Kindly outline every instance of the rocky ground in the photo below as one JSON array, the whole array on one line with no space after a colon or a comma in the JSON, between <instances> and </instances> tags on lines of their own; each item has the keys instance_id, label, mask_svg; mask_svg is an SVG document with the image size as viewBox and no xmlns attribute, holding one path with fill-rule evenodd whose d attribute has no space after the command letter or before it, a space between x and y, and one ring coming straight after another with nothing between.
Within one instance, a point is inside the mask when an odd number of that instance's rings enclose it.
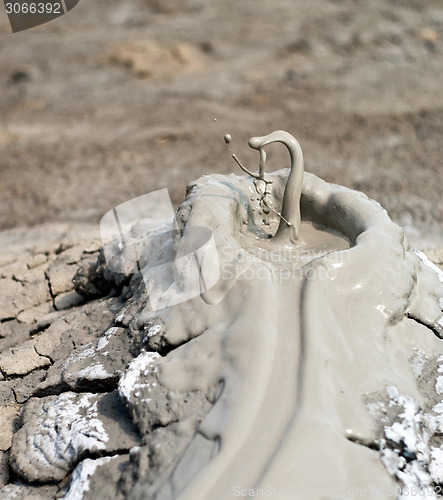
<instances>
[{"instance_id":1,"label":"rocky ground","mask_svg":"<svg viewBox=\"0 0 443 500\"><path fill-rule=\"evenodd\" d=\"M156 372L147 373L147 366L159 356L152 348L164 354L169 350L156 342L159 327L141 333L128 328L128 324L146 300L144 287L139 291L140 276L130 283L109 272L103 262L95 225L51 224L25 231L17 230L4 231L0 256L1 317L0 322L0 498L47 499L62 495L67 499L84 498L80 493L87 488L89 498L123 498L132 490L133 498L142 498L161 487L175 460L193 435L196 425L212 406L213 398L204 393L172 394L156 382ZM97 487L86 479L104 464ZM148 414L138 403L148 397L154 401ZM143 487L138 491L137 484L143 482Z\"/></svg>"},{"instance_id":2,"label":"rocky ground","mask_svg":"<svg viewBox=\"0 0 443 500\"><path fill-rule=\"evenodd\" d=\"M11 231L2 233L1 269L2 311L0 330L2 352L0 356L2 420L2 459L1 480L3 484L9 482L8 450L11 445L12 434L16 431L21 407L29 398L39 384L47 378L48 368L61 359L66 359L75 347L83 345L101 333L103 325L111 321L118 307L112 299L103 304L84 305L84 299L74 289L72 278L80 262L86 263L95 257L99 242L91 238L91 228L60 224L47 226L25 231Z\"/></svg>"}]
</instances>

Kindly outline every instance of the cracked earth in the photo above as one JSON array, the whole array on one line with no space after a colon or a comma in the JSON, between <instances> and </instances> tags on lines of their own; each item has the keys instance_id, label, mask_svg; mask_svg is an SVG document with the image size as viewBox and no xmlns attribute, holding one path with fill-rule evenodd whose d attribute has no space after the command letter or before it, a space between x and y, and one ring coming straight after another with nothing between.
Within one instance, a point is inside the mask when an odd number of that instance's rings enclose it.
<instances>
[{"instance_id":1,"label":"cracked earth","mask_svg":"<svg viewBox=\"0 0 443 500\"><path fill-rule=\"evenodd\" d=\"M200 175L235 170L230 154L235 151L246 165L255 165L256 158L246 146L248 138L282 128L295 134L303 146L307 169L330 181L362 191L383 204L394 220L404 226L413 245L425 251L431 261L443 268L441 187L442 183L443 13L439 0L353 2L349 0L223 2L135 0L82 1L70 14L32 31L11 36L5 17L0 18L0 145L2 153L0 173L0 269L0 495L5 498L55 498L58 494L72 500L89 480L89 498L153 498L200 421L212 405L218 393L169 396L158 384L154 359L144 359L144 347L166 356L171 348L160 335L142 336L128 327L140 304L136 283L108 272L99 253L98 220L107 210L144 193L167 187L176 206L182 201L187 183ZM399 438L387 463L398 475L400 460L413 461ZM159 404L149 415L138 411L136 401L154 395ZM285 154L278 150L269 152L271 168L288 164ZM23 458L26 447L33 450L33 465ZM233 135L229 151L222 138L225 133Z\"/></svg>"},{"instance_id":2,"label":"cracked earth","mask_svg":"<svg viewBox=\"0 0 443 500\"><path fill-rule=\"evenodd\" d=\"M94 225L59 224L36 227L29 231L11 230L2 233L2 247L0 253L0 287L4 292L1 303L0 342L0 465L0 495L4 498L53 498L60 494L74 498L76 489L84 487L89 465L99 472L101 464L107 464L103 471L121 479L99 492L102 498L124 498L142 476L151 476L151 486L154 491L170 470L177 454L191 438L198 423L211 407L210 396L201 393L171 395L157 383L155 370L148 375L145 362L138 366L145 352L140 334L128 328L128 321L139 307L140 296L130 298L138 283L123 282L121 276L110 273L104 264ZM143 410L137 410L140 393L148 395L152 390L157 403L147 416ZM66 481L73 473L70 489L66 490ZM158 348L165 353L164 345Z\"/></svg>"}]
</instances>

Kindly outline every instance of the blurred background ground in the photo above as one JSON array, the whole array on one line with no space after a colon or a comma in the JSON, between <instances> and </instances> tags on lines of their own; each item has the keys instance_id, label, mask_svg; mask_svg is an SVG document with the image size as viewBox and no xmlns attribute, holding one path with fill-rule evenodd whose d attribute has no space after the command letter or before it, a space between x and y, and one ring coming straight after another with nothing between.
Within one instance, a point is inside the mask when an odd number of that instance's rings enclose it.
<instances>
[{"instance_id":1,"label":"blurred background ground","mask_svg":"<svg viewBox=\"0 0 443 500\"><path fill-rule=\"evenodd\" d=\"M249 168L255 169L258 154L247 147L247 138L285 128L299 139L305 154L306 169L330 181L363 191L380 202L422 247L443 244L442 162L443 154L443 7L441 0L209 0L82 0L69 14L37 28L12 35L4 9L0 15L0 229L50 222L70 221L98 223L102 215L116 205L156 189L167 187L176 206L184 199L186 184L202 174L238 171L230 156L234 151ZM287 151L280 146L269 147L269 168L288 166ZM227 132L234 138L228 147L222 139Z\"/></svg>"}]
</instances>

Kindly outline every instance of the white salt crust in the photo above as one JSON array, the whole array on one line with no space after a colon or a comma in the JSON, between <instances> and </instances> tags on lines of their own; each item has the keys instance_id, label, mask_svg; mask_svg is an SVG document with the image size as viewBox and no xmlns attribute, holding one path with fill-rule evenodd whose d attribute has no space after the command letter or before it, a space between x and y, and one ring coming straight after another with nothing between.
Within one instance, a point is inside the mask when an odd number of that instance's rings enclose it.
<instances>
[{"instance_id":1,"label":"white salt crust","mask_svg":"<svg viewBox=\"0 0 443 500\"><path fill-rule=\"evenodd\" d=\"M142 351L139 356L130 363L126 371L120 380L118 388L120 397L126 401L130 401L132 397L139 397L141 388L149 390L150 387L156 385L154 381L152 384L144 381L149 373L156 373L157 367L152 364L161 356L157 353L153 352ZM147 398L143 401L149 402L150 398Z\"/></svg>"},{"instance_id":2,"label":"white salt crust","mask_svg":"<svg viewBox=\"0 0 443 500\"><path fill-rule=\"evenodd\" d=\"M109 439L102 422L98 417L98 402L91 403L90 399L96 396L92 394L85 394L79 398L78 394L67 392L58 397L56 401L48 402L42 406L41 413L36 422L36 433L28 438L29 444L28 457L31 462L41 464L43 474L51 474L55 477L63 476L85 451L95 452L106 449L106 443Z\"/></svg>"},{"instance_id":3,"label":"white salt crust","mask_svg":"<svg viewBox=\"0 0 443 500\"><path fill-rule=\"evenodd\" d=\"M443 401L434 405L431 413L422 411L413 397L406 395L400 395L397 388L392 385L385 389L389 399L389 407L399 407L400 412L396 421L384 427L384 439L379 440L382 462L390 474L396 476L403 484L402 493L397 499L405 500L413 495L414 498L436 500L437 496L432 486L443 482L443 449L430 445L431 438L435 435L443 433ZM385 407L385 402L368 404L368 409L372 415L376 417L380 415ZM421 374L425 357L421 358L417 353L415 360ZM435 385L436 393L440 394L442 376L438 376ZM438 372L443 372L443 365L439 365ZM443 361L442 355L437 361Z\"/></svg>"},{"instance_id":4,"label":"white salt crust","mask_svg":"<svg viewBox=\"0 0 443 500\"><path fill-rule=\"evenodd\" d=\"M98 467L106 464L115 457L104 457L97 459L85 459L76 467L72 474L68 492L63 496L63 500L82 500L86 492L89 491L89 479L95 472Z\"/></svg>"},{"instance_id":5,"label":"white salt crust","mask_svg":"<svg viewBox=\"0 0 443 500\"><path fill-rule=\"evenodd\" d=\"M443 272L438 266L431 262L425 254L424 252L417 250L413 250L422 262L436 272L441 282L443 282Z\"/></svg>"},{"instance_id":6,"label":"white salt crust","mask_svg":"<svg viewBox=\"0 0 443 500\"><path fill-rule=\"evenodd\" d=\"M411 364L415 378L418 379L418 378L421 374L424 366L429 358L420 351L416 349L416 353L414 357L411 362Z\"/></svg>"}]
</instances>

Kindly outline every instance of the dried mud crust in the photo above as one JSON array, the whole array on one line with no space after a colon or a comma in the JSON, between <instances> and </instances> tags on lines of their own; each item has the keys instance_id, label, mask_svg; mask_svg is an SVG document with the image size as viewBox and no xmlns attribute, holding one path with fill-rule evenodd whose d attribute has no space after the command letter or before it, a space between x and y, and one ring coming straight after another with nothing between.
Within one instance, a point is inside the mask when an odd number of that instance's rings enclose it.
<instances>
[{"instance_id":1,"label":"dried mud crust","mask_svg":"<svg viewBox=\"0 0 443 500\"><path fill-rule=\"evenodd\" d=\"M335 183L361 190L380 202L398 223L435 224L441 235L442 135L443 8L438 0L377 0L370 2L323 0L317 2L292 0L228 2L130 0L97 2L77 6L68 15L39 28L9 37L6 16L1 19L2 40L0 63L0 107L3 119L0 130L2 180L0 186L0 226L4 228L55 220L96 221L113 206L158 188L168 187L175 203L180 203L187 183L205 173L226 173L235 169L229 153L237 153L247 165L256 165L256 156L246 148L247 138L285 128L299 139L305 154L307 170ZM269 153L270 164L278 168L287 165L286 153L277 148ZM234 139L229 147L223 143L223 134L230 133Z\"/></svg>"},{"instance_id":2,"label":"dried mud crust","mask_svg":"<svg viewBox=\"0 0 443 500\"><path fill-rule=\"evenodd\" d=\"M122 319L122 306L125 318L131 318L145 298L139 279L124 280L106 270L94 226L69 224L36 226L33 230L10 230L2 233L3 246L0 252L0 286L3 291L0 328L0 494L1 498L77 498L87 487L95 498L125 498L143 478L145 493L152 495L167 478L177 458L194 435L196 426L212 406L215 394L198 391L172 394L159 383L154 365L160 354L147 351L146 332L132 331ZM152 398L153 402L148 413L137 404L146 398ZM150 344L165 354L164 346L151 340ZM96 490L96 477L88 479L94 471L101 478Z\"/></svg>"}]
</instances>

